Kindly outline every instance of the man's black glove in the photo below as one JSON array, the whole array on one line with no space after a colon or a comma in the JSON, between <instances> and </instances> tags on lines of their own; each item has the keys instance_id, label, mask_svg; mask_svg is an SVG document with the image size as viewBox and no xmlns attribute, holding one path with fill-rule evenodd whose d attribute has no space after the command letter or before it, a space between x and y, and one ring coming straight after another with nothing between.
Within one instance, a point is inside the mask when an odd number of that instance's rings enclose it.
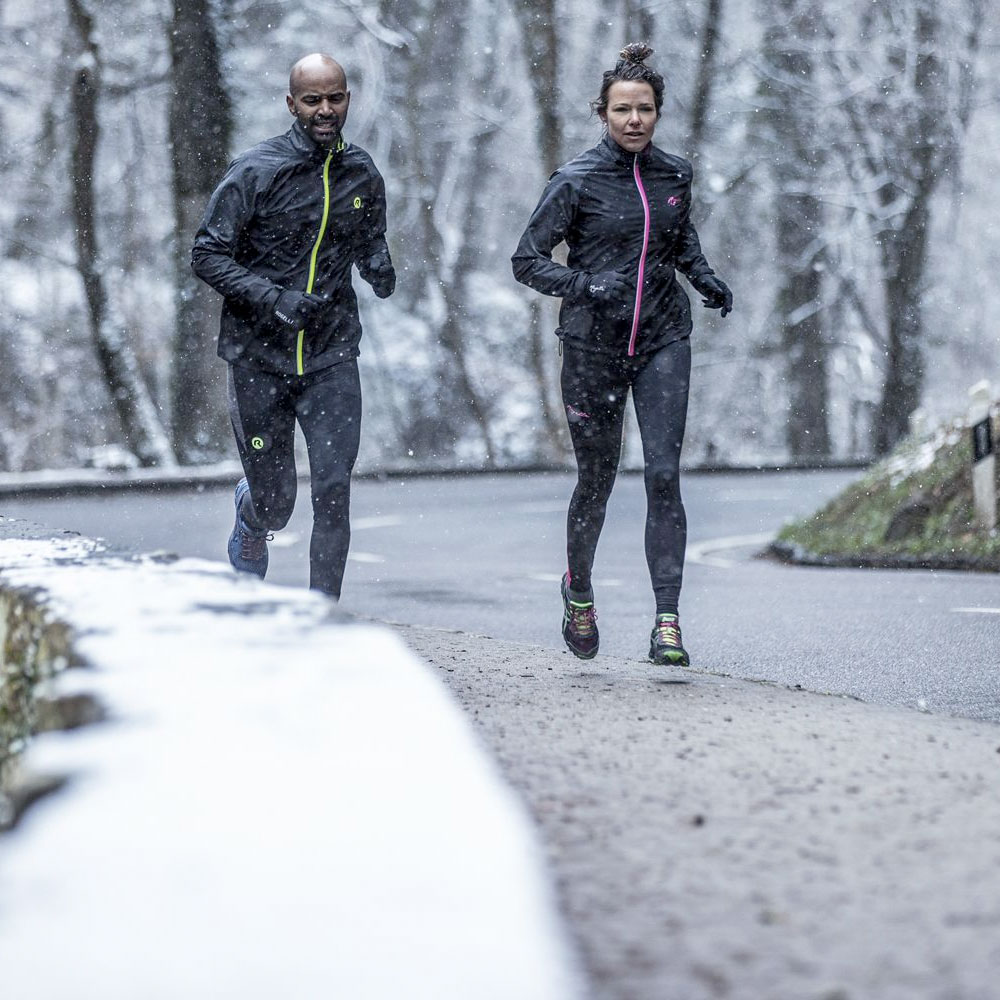
<instances>
[{"instance_id":1,"label":"man's black glove","mask_svg":"<svg viewBox=\"0 0 1000 1000\"><path fill-rule=\"evenodd\" d=\"M587 275L585 290L589 297L599 302L611 305L615 304L630 303L635 294L635 283L618 271L604 271Z\"/></svg>"},{"instance_id":2,"label":"man's black glove","mask_svg":"<svg viewBox=\"0 0 1000 1000\"><path fill-rule=\"evenodd\" d=\"M396 281L396 274L390 261L383 261L371 271L370 283L375 295L381 299L389 297L394 292Z\"/></svg>"},{"instance_id":3,"label":"man's black glove","mask_svg":"<svg viewBox=\"0 0 1000 1000\"><path fill-rule=\"evenodd\" d=\"M727 285L713 274L706 274L697 277L693 277L689 279L694 288L703 296L703 305L708 308L717 308L721 310L720 314L724 319L733 309L733 294Z\"/></svg>"},{"instance_id":4,"label":"man's black glove","mask_svg":"<svg viewBox=\"0 0 1000 1000\"><path fill-rule=\"evenodd\" d=\"M281 292L274 307L274 314L280 322L293 329L302 329L322 318L323 314L329 309L330 303L327 299L315 294L291 290L286 290Z\"/></svg>"}]
</instances>

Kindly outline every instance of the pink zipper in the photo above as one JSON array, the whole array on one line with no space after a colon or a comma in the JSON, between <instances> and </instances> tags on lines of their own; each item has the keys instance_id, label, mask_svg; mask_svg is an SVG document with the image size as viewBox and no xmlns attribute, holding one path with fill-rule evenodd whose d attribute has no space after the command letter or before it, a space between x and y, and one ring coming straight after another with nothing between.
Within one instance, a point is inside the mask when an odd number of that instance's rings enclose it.
<instances>
[{"instance_id":1,"label":"pink zipper","mask_svg":"<svg viewBox=\"0 0 1000 1000\"><path fill-rule=\"evenodd\" d=\"M628 350L628 356L634 356L640 318L640 314L646 257L648 248L650 225L650 213L648 200L644 188L639 168L639 155L635 154L633 172L635 181L644 209L644 228L643 245L639 263L636 293L632 326Z\"/></svg>"}]
</instances>

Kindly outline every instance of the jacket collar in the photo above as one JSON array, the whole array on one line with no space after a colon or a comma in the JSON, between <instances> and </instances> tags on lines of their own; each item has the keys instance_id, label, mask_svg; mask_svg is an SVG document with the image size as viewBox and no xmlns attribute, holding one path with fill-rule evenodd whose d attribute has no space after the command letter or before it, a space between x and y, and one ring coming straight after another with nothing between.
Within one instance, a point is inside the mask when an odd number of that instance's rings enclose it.
<instances>
[{"instance_id":1,"label":"jacket collar","mask_svg":"<svg viewBox=\"0 0 1000 1000\"><path fill-rule=\"evenodd\" d=\"M635 154L624 149L613 140L608 132L605 132L600 144L604 151L614 162L631 169L635 159ZM650 155L653 147L651 142L639 153L640 163L644 163Z\"/></svg>"},{"instance_id":2,"label":"jacket collar","mask_svg":"<svg viewBox=\"0 0 1000 1000\"><path fill-rule=\"evenodd\" d=\"M296 151L302 154L304 158L319 161L325 160L328 151L312 140L297 120L292 125L287 134L292 145ZM341 135L334 149L334 155L339 156L348 146L347 142Z\"/></svg>"}]
</instances>

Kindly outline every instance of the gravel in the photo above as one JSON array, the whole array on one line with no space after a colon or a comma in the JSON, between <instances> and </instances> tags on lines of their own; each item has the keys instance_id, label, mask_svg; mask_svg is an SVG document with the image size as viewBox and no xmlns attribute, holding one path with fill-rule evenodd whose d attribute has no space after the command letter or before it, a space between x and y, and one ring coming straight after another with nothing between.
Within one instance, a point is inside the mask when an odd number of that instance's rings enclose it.
<instances>
[{"instance_id":1,"label":"gravel","mask_svg":"<svg viewBox=\"0 0 1000 1000\"><path fill-rule=\"evenodd\" d=\"M794 1000L996 1000L1000 991L1000 728L990 723L921 713L685 669L667 671L642 661L604 656L586 663L564 652L456 632L397 626L406 644L436 668L536 819L563 909L581 954L595 1000Z\"/></svg>"}]
</instances>

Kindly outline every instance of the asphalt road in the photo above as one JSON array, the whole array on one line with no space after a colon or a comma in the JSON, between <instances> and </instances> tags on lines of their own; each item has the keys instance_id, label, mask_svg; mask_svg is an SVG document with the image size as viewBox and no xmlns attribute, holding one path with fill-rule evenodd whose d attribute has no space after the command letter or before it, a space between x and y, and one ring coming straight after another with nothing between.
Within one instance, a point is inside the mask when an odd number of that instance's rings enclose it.
<instances>
[{"instance_id":1,"label":"asphalt road","mask_svg":"<svg viewBox=\"0 0 1000 1000\"><path fill-rule=\"evenodd\" d=\"M642 548L644 501L641 478L621 476L610 507L595 574L603 654L591 663L565 652L559 633L565 506L573 484L570 475L358 481L354 496L354 537L343 607L357 615L399 623L398 632L447 684L538 825L562 911L586 973L589 1000L760 1000L844 1000L849 997L993 1000L997 960L997 739L995 726L885 706L1000 720L1000 588L992 575L793 568L753 558L783 519L812 511L852 477L848 472L687 476L685 489L691 536L681 614L694 670L663 670L644 661L653 608ZM231 489L184 494L132 494L22 502L0 499L0 513L108 539L116 547L223 559L232 517ZM307 580L308 503L301 503L292 524L272 543L272 581L300 587ZM853 694L874 704L802 694L794 689ZM731 677L778 682L751 685Z\"/></svg>"},{"instance_id":2,"label":"asphalt road","mask_svg":"<svg viewBox=\"0 0 1000 1000\"><path fill-rule=\"evenodd\" d=\"M746 474L688 474L683 485L689 522L689 550L681 612L685 641L696 667L713 672L859 697L867 701L1000 721L1000 587L995 576L946 572L845 570L788 567L753 558L765 540L786 519L813 511L855 474L831 471ZM563 568L565 508L574 481L566 473L357 481L353 498L353 542L342 607L366 618L454 629L561 649L558 583ZM231 490L207 488L187 494L124 493L104 496L0 501L0 513L107 539L114 547L223 560L232 518ZM594 572L603 653L633 659L646 657L653 607L641 542L645 503L641 477L623 474L615 487ZM269 581L300 587L306 583L310 508L304 490L291 523L272 543Z\"/></svg>"}]
</instances>

